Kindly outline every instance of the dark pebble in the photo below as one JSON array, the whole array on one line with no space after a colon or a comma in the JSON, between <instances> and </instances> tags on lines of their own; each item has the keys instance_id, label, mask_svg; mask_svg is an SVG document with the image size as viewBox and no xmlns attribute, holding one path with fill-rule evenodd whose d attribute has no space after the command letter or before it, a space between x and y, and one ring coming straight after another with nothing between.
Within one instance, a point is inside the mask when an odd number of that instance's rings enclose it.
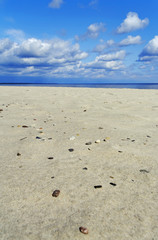
<instances>
[{"instance_id":1,"label":"dark pebble","mask_svg":"<svg viewBox=\"0 0 158 240\"><path fill-rule=\"evenodd\" d=\"M52 140L52 138L48 138L48 140Z\"/></svg>"},{"instance_id":2,"label":"dark pebble","mask_svg":"<svg viewBox=\"0 0 158 240\"><path fill-rule=\"evenodd\" d=\"M135 142L135 140L131 140L131 142Z\"/></svg>"},{"instance_id":3,"label":"dark pebble","mask_svg":"<svg viewBox=\"0 0 158 240\"><path fill-rule=\"evenodd\" d=\"M52 194L53 197L58 197L60 193L60 190L55 190Z\"/></svg>"},{"instance_id":4,"label":"dark pebble","mask_svg":"<svg viewBox=\"0 0 158 240\"><path fill-rule=\"evenodd\" d=\"M110 184L113 186L116 186L116 184L111 182Z\"/></svg>"},{"instance_id":5,"label":"dark pebble","mask_svg":"<svg viewBox=\"0 0 158 240\"><path fill-rule=\"evenodd\" d=\"M69 150L69 152L73 152L74 150L75 149L71 148L67 150Z\"/></svg>"},{"instance_id":6,"label":"dark pebble","mask_svg":"<svg viewBox=\"0 0 158 240\"><path fill-rule=\"evenodd\" d=\"M120 153L122 153L122 151L117 151Z\"/></svg>"},{"instance_id":7,"label":"dark pebble","mask_svg":"<svg viewBox=\"0 0 158 240\"><path fill-rule=\"evenodd\" d=\"M98 185L94 186L95 189L100 188L102 188L102 185Z\"/></svg>"},{"instance_id":8,"label":"dark pebble","mask_svg":"<svg viewBox=\"0 0 158 240\"><path fill-rule=\"evenodd\" d=\"M28 128L28 126L26 125L21 126L24 128Z\"/></svg>"},{"instance_id":9,"label":"dark pebble","mask_svg":"<svg viewBox=\"0 0 158 240\"><path fill-rule=\"evenodd\" d=\"M85 143L85 145L91 145L92 143L93 142L89 142Z\"/></svg>"},{"instance_id":10,"label":"dark pebble","mask_svg":"<svg viewBox=\"0 0 158 240\"><path fill-rule=\"evenodd\" d=\"M50 160L55 158L53 157L48 157L49 160L50 158Z\"/></svg>"},{"instance_id":11,"label":"dark pebble","mask_svg":"<svg viewBox=\"0 0 158 240\"><path fill-rule=\"evenodd\" d=\"M145 173L149 173L149 171L144 169L142 169L138 171L141 171L139 172Z\"/></svg>"},{"instance_id":12,"label":"dark pebble","mask_svg":"<svg viewBox=\"0 0 158 240\"><path fill-rule=\"evenodd\" d=\"M53 179L55 177L53 176L50 178Z\"/></svg>"},{"instance_id":13,"label":"dark pebble","mask_svg":"<svg viewBox=\"0 0 158 240\"><path fill-rule=\"evenodd\" d=\"M40 139L42 138L37 136L36 139Z\"/></svg>"},{"instance_id":14,"label":"dark pebble","mask_svg":"<svg viewBox=\"0 0 158 240\"><path fill-rule=\"evenodd\" d=\"M100 129L104 129L101 127L97 128Z\"/></svg>"},{"instance_id":15,"label":"dark pebble","mask_svg":"<svg viewBox=\"0 0 158 240\"><path fill-rule=\"evenodd\" d=\"M92 149L88 148L89 151Z\"/></svg>"},{"instance_id":16,"label":"dark pebble","mask_svg":"<svg viewBox=\"0 0 158 240\"><path fill-rule=\"evenodd\" d=\"M87 110L84 110L85 113Z\"/></svg>"},{"instance_id":17,"label":"dark pebble","mask_svg":"<svg viewBox=\"0 0 158 240\"><path fill-rule=\"evenodd\" d=\"M148 138L151 138L151 136L147 135Z\"/></svg>"},{"instance_id":18,"label":"dark pebble","mask_svg":"<svg viewBox=\"0 0 158 240\"><path fill-rule=\"evenodd\" d=\"M0 109L0 112L4 110L2 109Z\"/></svg>"},{"instance_id":19,"label":"dark pebble","mask_svg":"<svg viewBox=\"0 0 158 240\"><path fill-rule=\"evenodd\" d=\"M88 170L88 168L86 167L84 168L82 169L84 170Z\"/></svg>"},{"instance_id":20,"label":"dark pebble","mask_svg":"<svg viewBox=\"0 0 158 240\"><path fill-rule=\"evenodd\" d=\"M19 153L17 153L17 156L21 156L21 154Z\"/></svg>"}]
</instances>

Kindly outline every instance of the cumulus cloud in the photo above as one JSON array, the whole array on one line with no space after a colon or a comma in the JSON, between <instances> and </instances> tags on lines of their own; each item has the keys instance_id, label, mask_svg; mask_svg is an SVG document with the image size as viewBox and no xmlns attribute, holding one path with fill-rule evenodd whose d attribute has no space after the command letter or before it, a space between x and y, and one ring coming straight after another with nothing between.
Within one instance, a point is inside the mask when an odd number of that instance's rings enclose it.
<instances>
[{"instance_id":1,"label":"cumulus cloud","mask_svg":"<svg viewBox=\"0 0 158 240\"><path fill-rule=\"evenodd\" d=\"M3 52L3 51L8 49L11 48L12 44L12 42L7 38L3 39L0 39L0 53Z\"/></svg>"},{"instance_id":2,"label":"cumulus cloud","mask_svg":"<svg viewBox=\"0 0 158 240\"><path fill-rule=\"evenodd\" d=\"M127 53L123 50L115 52L99 55L101 56L97 56L94 61L84 64L85 69L86 68L99 69L104 69L109 71L113 71L123 69L124 67L122 60L125 58L126 54Z\"/></svg>"},{"instance_id":3,"label":"cumulus cloud","mask_svg":"<svg viewBox=\"0 0 158 240\"><path fill-rule=\"evenodd\" d=\"M141 29L145 27L149 24L149 22L148 18L146 18L142 20L139 18L137 13L133 12L129 12L127 15L126 19L122 22L120 26L118 27L116 32L119 34L131 32L136 30Z\"/></svg>"},{"instance_id":4,"label":"cumulus cloud","mask_svg":"<svg viewBox=\"0 0 158 240\"><path fill-rule=\"evenodd\" d=\"M151 40L150 40L148 44L145 46L143 50L139 56L139 60L142 61L149 61L157 59L156 60L158 59L158 36L156 36Z\"/></svg>"},{"instance_id":5,"label":"cumulus cloud","mask_svg":"<svg viewBox=\"0 0 158 240\"><path fill-rule=\"evenodd\" d=\"M25 39L22 43L12 42L7 39L0 39L0 66L6 66L6 71L10 67L14 67L14 69L22 68L27 68L27 71L31 69L31 71L38 67L42 69L49 68L54 70L60 67L73 65L77 65L80 61L89 55L85 52L81 51L78 43L74 44L70 41L65 41L61 39L56 38L48 41L44 41L35 38ZM47 71L44 72L47 73Z\"/></svg>"},{"instance_id":6,"label":"cumulus cloud","mask_svg":"<svg viewBox=\"0 0 158 240\"><path fill-rule=\"evenodd\" d=\"M89 25L85 34L79 36L77 35L76 34L75 38L78 42L80 40L85 40L89 38L94 39L98 37L101 32L105 32L106 28L105 30L105 25L102 23L95 23L90 25Z\"/></svg>"},{"instance_id":7,"label":"cumulus cloud","mask_svg":"<svg viewBox=\"0 0 158 240\"><path fill-rule=\"evenodd\" d=\"M50 8L60 8L63 3L63 0L52 0L50 4L49 5Z\"/></svg>"},{"instance_id":8,"label":"cumulus cloud","mask_svg":"<svg viewBox=\"0 0 158 240\"><path fill-rule=\"evenodd\" d=\"M101 43L97 45L96 46L93 50L95 52L101 53L102 52L107 48L113 46L114 45L114 41L113 40L109 40L105 42L103 41L101 41Z\"/></svg>"},{"instance_id":9,"label":"cumulus cloud","mask_svg":"<svg viewBox=\"0 0 158 240\"><path fill-rule=\"evenodd\" d=\"M141 37L139 35L134 37L130 35L128 37L122 40L119 44L119 46L126 46L133 45L137 45L142 43Z\"/></svg>"}]
</instances>

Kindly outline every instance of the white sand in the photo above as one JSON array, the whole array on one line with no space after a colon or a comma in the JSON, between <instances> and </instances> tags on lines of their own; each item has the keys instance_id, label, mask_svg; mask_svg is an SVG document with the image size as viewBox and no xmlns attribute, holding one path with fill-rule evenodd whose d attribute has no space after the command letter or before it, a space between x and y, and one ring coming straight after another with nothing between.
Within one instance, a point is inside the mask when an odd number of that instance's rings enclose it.
<instances>
[{"instance_id":1,"label":"white sand","mask_svg":"<svg viewBox=\"0 0 158 240\"><path fill-rule=\"evenodd\" d=\"M0 111L0 197L0 240L75 240L82 239L107 240L158 240L158 122L158 90L109 89L26 87L5 87L0 88ZM89 235L82 234L79 230L80 226L88 227ZM56 198L52 197L52 192L57 189L61 191L60 195ZM95 189L94 185L102 185L101 189ZM92 145L84 145L91 140ZM68 148L73 148L74 152L69 152ZM101 143L94 143L98 138ZM117 184L113 187L109 182ZM25 124L29 128L22 128ZM43 139L36 139L37 135ZM51 156L55 159L47 159ZM69 139L74 136L74 140ZM18 152L22 156L17 156Z\"/></svg>"}]
</instances>

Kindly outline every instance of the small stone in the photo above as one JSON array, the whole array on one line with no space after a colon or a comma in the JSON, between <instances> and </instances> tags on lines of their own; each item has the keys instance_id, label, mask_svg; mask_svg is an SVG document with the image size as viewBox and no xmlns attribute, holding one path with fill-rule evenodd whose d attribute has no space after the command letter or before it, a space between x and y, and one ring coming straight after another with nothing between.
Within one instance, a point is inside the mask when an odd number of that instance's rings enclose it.
<instances>
[{"instance_id":1,"label":"small stone","mask_svg":"<svg viewBox=\"0 0 158 240\"><path fill-rule=\"evenodd\" d=\"M75 136L71 136L73 137L70 137L70 140L75 140Z\"/></svg>"},{"instance_id":2,"label":"small stone","mask_svg":"<svg viewBox=\"0 0 158 240\"><path fill-rule=\"evenodd\" d=\"M145 173L149 173L149 171L144 169L142 169L138 171L141 171L139 172Z\"/></svg>"},{"instance_id":3,"label":"small stone","mask_svg":"<svg viewBox=\"0 0 158 240\"><path fill-rule=\"evenodd\" d=\"M48 138L48 140L52 140L52 138Z\"/></svg>"},{"instance_id":4,"label":"small stone","mask_svg":"<svg viewBox=\"0 0 158 240\"><path fill-rule=\"evenodd\" d=\"M17 156L21 156L21 154L19 153L17 153Z\"/></svg>"},{"instance_id":5,"label":"small stone","mask_svg":"<svg viewBox=\"0 0 158 240\"><path fill-rule=\"evenodd\" d=\"M151 136L147 135L148 138L151 138Z\"/></svg>"},{"instance_id":6,"label":"small stone","mask_svg":"<svg viewBox=\"0 0 158 240\"><path fill-rule=\"evenodd\" d=\"M85 113L87 110L84 110Z\"/></svg>"},{"instance_id":7,"label":"small stone","mask_svg":"<svg viewBox=\"0 0 158 240\"><path fill-rule=\"evenodd\" d=\"M120 153L122 153L122 151L117 151Z\"/></svg>"},{"instance_id":8,"label":"small stone","mask_svg":"<svg viewBox=\"0 0 158 240\"><path fill-rule=\"evenodd\" d=\"M116 186L116 184L111 182L109 183L113 186Z\"/></svg>"},{"instance_id":9,"label":"small stone","mask_svg":"<svg viewBox=\"0 0 158 240\"><path fill-rule=\"evenodd\" d=\"M60 190L55 190L52 194L53 197L58 197L60 193Z\"/></svg>"},{"instance_id":10,"label":"small stone","mask_svg":"<svg viewBox=\"0 0 158 240\"><path fill-rule=\"evenodd\" d=\"M85 143L85 145L91 145L92 143L93 142L89 142Z\"/></svg>"},{"instance_id":11,"label":"small stone","mask_svg":"<svg viewBox=\"0 0 158 240\"><path fill-rule=\"evenodd\" d=\"M96 143L100 143L100 140L99 139L94 142Z\"/></svg>"},{"instance_id":12,"label":"small stone","mask_svg":"<svg viewBox=\"0 0 158 240\"><path fill-rule=\"evenodd\" d=\"M75 149L71 148L67 150L69 150L69 152L73 152L74 150Z\"/></svg>"},{"instance_id":13,"label":"small stone","mask_svg":"<svg viewBox=\"0 0 158 240\"><path fill-rule=\"evenodd\" d=\"M79 227L79 231L84 234L88 234L88 229L84 227L80 226L82 227Z\"/></svg>"},{"instance_id":14,"label":"small stone","mask_svg":"<svg viewBox=\"0 0 158 240\"><path fill-rule=\"evenodd\" d=\"M54 157L48 157L49 160L54 159Z\"/></svg>"},{"instance_id":15,"label":"small stone","mask_svg":"<svg viewBox=\"0 0 158 240\"><path fill-rule=\"evenodd\" d=\"M102 185L98 185L94 186L95 189L100 188L102 188Z\"/></svg>"},{"instance_id":16,"label":"small stone","mask_svg":"<svg viewBox=\"0 0 158 240\"><path fill-rule=\"evenodd\" d=\"M40 139L42 138L37 136L36 139Z\"/></svg>"},{"instance_id":17,"label":"small stone","mask_svg":"<svg viewBox=\"0 0 158 240\"><path fill-rule=\"evenodd\" d=\"M131 140L131 142L135 142L135 140Z\"/></svg>"},{"instance_id":18,"label":"small stone","mask_svg":"<svg viewBox=\"0 0 158 240\"><path fill-rule=\"evenodd\" d=\"M21 126L24 128L28 128L28 126L26 125Z\"/></svg>"},{"instance_id":19,"label":"small stone","mask_svg":"<svg viewBox=\"0 0 158 240\"><path fill-rule=\"evenodd\" d=\"M0 112L4 111L2 110L4 109L0 109Z\"/></svg>"},{"instance_id":20,"label":"small stone","mask_svg":"<svg viewBox=\"0 0 158 240\"><path fill-rule=\"evenodd\" d=\"M104 129L101 127L97 128L100 129Z\"/></svg>"},{"instance_id":21,"label":"small stone","mask_svg":"<svg viewBox=\"0 0 158 240\"><path fill-rule=\"evenodd\" d=\"M88 168L86 167L84 167L83 170L88 170Z\"/></svg>"}]
</instances>

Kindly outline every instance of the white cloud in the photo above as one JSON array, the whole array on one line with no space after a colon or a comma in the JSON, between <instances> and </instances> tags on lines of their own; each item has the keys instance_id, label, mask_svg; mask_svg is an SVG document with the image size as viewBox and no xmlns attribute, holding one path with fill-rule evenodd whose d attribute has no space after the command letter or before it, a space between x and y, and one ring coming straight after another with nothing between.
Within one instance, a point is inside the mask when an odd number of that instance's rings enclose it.
<instances>
[{"instance_id":1,"label":"white cloud","mask_svg":"<svg viewBox=\"0 0 158 240\"><path fill-rule=\"evenodd\" d=\"M96 46L93 50L94 52L98 52L99 53L104 51L105 49L114 45L114 41L113 40L109 40L105 42L103 41L101 41L101 43L97 45Z\"/></svg>"},{"instance_id":2,"label":"white cloud","mask_svg":"<svg viewBox=\"0 0 158 240\"><path fill-rule=\"evenodd\" d=\"M105 30L105 25L102 23L96 23L89 25L87 30L85 34L79 36L77 35L76 34L75 38L77 41L81 40L85 40L89 38L94 39L98 37L101 32L105 32L106 28Z\"/></svg>"},{"instance_id":3,"label":"white cloud","mask_svg":"<svg viewBox=\"0 0 158 240\"><path fill-rule=\"evenodd\" d=\"M20 42L24 40L25 38L25 33L21 30L13 29L9 29L4 33L8 36L14 41Z\"/></svg>"},{"instance_id":4,"label":"white cloud","mask_svg":"<svg viewBox=\"0 0 158 240\"><path fill-rule=\"evenodd\" d=\"M3 52L3 51L8 49L11 48L12 44L12 42L7 38L3 39L0 39L0 53Z\"/></svg>"},{"instance_id":5,"label":"white cloud","mask_svg":"<svg viewBox=\"0 0 158 240\"><path fill-rule=\"evenodd\" d=\"M101 56L97 56L94 61L87 63L83 65L85 68L98 69L102 69L110 71L113 71L123 69L124 67L122 60L125 58L126 52L123 50L115 52L99 55Z\"/></svg>"},{"instance_id":6,"label":"white cloud","mask_svg":"<svg viewBox=\"0 0 158 240\"><path fill-rule=\"evenodd\" d=\"M123 50L118 51L114 52L101 55L96 57L96 60L99 61L108 61L121 60L125 58L126 54L127 53Z\"/></svg>"},{"instance_id":7,"label":"white cloud","mask_svg":"<svg viewBox=\"0 0 158 240\"><path fill-rule=\"evenodd\" d=\"M63 3L63 0L52 0L52 1L49 5L50 8L60 8Z\"/></svg>"},{"instance_id":8,"label":"white cloud","mask_svg":"<svg viewBox=\"0 0 158 240\"><path fill-rule=\"evenodd\" d=\"M158 59L158 36L156 36L151 40L150 40L148 44L145 46L143 50L139 56L139 60L142 61L149 61L157 59L156 60Z\"/></svg>"},{"instance_id":9,"label":"white cloud","mask_svg":"<svg viewBox=\"0 0 158 240\"><path fill-rule=\"evenodd\" d=\"M141 37L139 35L134 37L130 35L128 37L122 40L119 44L119 46L126 46L133 45L137 45L142 43Z\"/></svg>"},{"instance_id":10,"label":"white cloud","mask_svg":"<svg viewBox=\"0 0 158 240\"><path fill-rule=\"evenodd\" d=\"M147 26L149 22L148 18L146 18L142 20L139 18L137 13L133 12L129 12L127 15L126 19L121 24L117 29L117 33L119 34L131 32L136 30L141 29Z\"/></svg>"}]
</instances>

